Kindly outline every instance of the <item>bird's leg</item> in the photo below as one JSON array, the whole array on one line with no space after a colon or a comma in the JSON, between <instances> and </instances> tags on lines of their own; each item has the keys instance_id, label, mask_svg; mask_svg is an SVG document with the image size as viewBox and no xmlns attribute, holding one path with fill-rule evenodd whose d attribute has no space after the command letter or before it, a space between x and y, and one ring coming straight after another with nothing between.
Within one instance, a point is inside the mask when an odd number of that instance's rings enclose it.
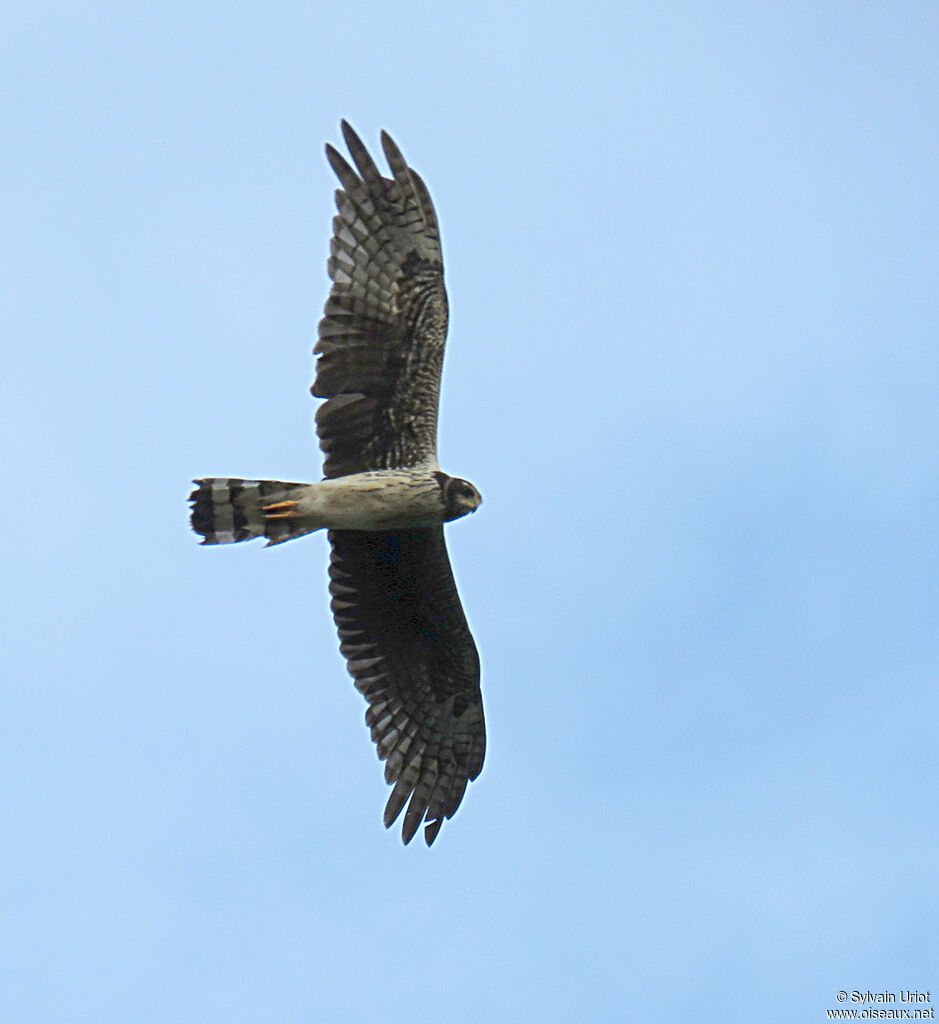
<instances>
[{"instance_id":1,"label":"bird's leg","mask_svg":"<svg viewBox=\"0 0 939 1024\"><path fill-rule=\"evenodd\" d=\"M263 511L267 519L286 519L295 517L297 514L296 510L299 504L298 500L292 500L271 504L263 507Z\"/></svg>"}]
</instances>

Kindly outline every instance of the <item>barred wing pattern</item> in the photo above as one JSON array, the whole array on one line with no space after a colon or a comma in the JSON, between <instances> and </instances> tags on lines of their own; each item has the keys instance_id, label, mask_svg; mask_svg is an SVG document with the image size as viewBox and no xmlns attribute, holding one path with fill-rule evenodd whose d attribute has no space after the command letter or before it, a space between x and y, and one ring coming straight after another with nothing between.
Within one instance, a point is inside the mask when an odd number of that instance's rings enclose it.
<instances>
[{"instance_id":1,"label":"barred wing pattern","mask_svg":"<svg viewBox=\"0 0 939 1024\"><path fill-rule=\"evenodd\" d=\"M327 478L386 468L431 472L437 469L436 440L439 389L448 318L438 226L427 188L385 132L380 138L393 178L382 177L356 133L343 121L342 130L356 169L329 145L327 156L340 181L328 269L334 283L319 328L317 373L312 393L328 400L318 409L316 420ZM402 833L407 844L423 823L426 844L434 842L444 819L453 816L468 784L482 770L485 742L478 654L457 593L441 527L393 532L330 531L332 609L350 674L369 703L366 718L392 788L383 819L390 827L407 804Z\"/></svg>"},{"instance_id":2,"label":"barred wing pattern","mask_svg":"<svg viewBox=\"0 0 939 1024\"><path fill-rule=\"evenodd\" d=\"M357 134L343 121L342 130L357 170L327 144L327 158L344 187L336 193L338 214L334 219L328 272L334 282L319 327L317 374L311 393L328 400L317 411L316 420L326 478L370 470L409 467L436 460L437 409L448 314L437 219L427 189L419 176L407 164L391 137L382 132L382 146L394 177L382 177Z\"/></svg>"},{"instance_id":3,"label":"barred wing pattern","mask_svg":"<svg viewBox=\"0 0 939 1024\"><path fill-rule=\"evenodd\" d=\"M394 785L384 813L384 825L391 826L407 802L402 837L407 844L424 821L426 845L432 844L444 820L456 812L468 782L477 777L484 763L485 735L479 680L479 659L455 587L441 527L392 533L331 531L330 602L340 635L340 647L357 687L370 704L365 718L382 759L386 761L385 779Z\"/></svg>"}]
</instances>

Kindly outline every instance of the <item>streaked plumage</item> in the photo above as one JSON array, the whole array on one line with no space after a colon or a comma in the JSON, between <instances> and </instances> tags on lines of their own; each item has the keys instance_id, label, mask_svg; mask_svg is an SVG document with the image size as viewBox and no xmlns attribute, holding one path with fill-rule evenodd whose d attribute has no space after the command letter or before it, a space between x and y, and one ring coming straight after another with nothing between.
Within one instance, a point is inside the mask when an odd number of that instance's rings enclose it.
<instances>
[{"instance_id":1,"label":"streaked plumage","mask_svg":"<svg viewBox=\"0 0 939 1024\"><path fill-rule=\"evenodd\" d=\"M433 843L444 819L453 816L468 784L482 769L485 747L478 655L456 590L441 525L475 510L481 499L472 484L439 471L436 452L437 412L448 312L437 219L426 186L384 131L380 140L393 177L383 178L356 133L344 121L341 128L355 168L328 144L326 154L343 187L337 192L328 270L333 284L319 328L314 396L326 399L316 412L316 428L324 456L324 480L317 484L213 478L199 480L191 496L191 524L208 545L265 537L273 545L325 527L329 531L331 604L348 670L370 705L365 716L392 789L383 818L389 827L406 806L402 835L407 844L423 822L426 844Z\"/></svg>"}]
</instances>

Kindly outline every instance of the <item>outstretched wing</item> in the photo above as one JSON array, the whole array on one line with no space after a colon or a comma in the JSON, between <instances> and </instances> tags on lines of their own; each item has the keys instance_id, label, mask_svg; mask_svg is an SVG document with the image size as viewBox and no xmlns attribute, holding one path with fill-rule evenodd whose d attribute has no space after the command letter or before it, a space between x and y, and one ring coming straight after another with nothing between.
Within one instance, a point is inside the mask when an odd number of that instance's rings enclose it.
<instances>
[{"instance_id":1,"label":"outstretched wing","mask_svg":"<svg viewBox=\"0 0 939 1024\"><path fill-rule=\"evenodd\" d=\"M448 314L437 220L429 194L421 178L407 164L392 139L383 131L381 143L393 176L382 177L355 131L343 120L342 130L356 170L330 145L326 145L327 158L344 187L336 192L338 214L334 219L328 272L334 282L319 327L317 374L311 393L328 400L317 410L316 421L326 478L370 470L409 467L436 461L437 409Z\"/></svg>"},{"instance_id":2,"label":"outstretched wing","mask_svg":"<svg viewBox=\"0 0 939 1024\"><path fill-rule=\"evenodd\" d=\"M445 818L450 818L458 808L468 782L477 777L484 763L485 735L479 679L479 658L455 587L441 527L397 532L331 531L331 605L350 675L370 706L365 716L380 758L386 761L385 779L394 786L383 815L386 827L391 825L409 800L403 824L403 840L408 843L425 820L425 843L432 844Z\"/></svg>"}]
</instances>

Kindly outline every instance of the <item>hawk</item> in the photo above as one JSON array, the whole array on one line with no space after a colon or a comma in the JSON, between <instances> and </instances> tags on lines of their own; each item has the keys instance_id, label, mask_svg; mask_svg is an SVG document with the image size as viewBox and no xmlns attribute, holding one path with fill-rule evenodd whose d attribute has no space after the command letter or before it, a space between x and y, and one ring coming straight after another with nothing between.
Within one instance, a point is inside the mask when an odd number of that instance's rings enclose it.
<instances>
[{"instance_id":1,"label":"hawk","mask_svg":"<svg viewBox=\"0 0 939 1024\"><path fill-rule=\"evenodd\" d=\"M476 510L482 498L472 483L440 471L435 442L448 310L437 219L427 187L385 131L380 138L392 177L383 177L355 131L343 120L342 132L355 167L328 143L325 153L342 186L337 192L328 270L333 283L318 330L316 374L311 394L325 400L316 410L316 429L324 458L324 479L318 483L212 478L198 480L190 497L192 526L206 544L225 544L263 537L270 546L322 529L329 530L331 607L349 673L369 705L365 717L392 790L383 815L388 828L406 806L401 837L407 845L422 824L428 847L459 806L467 786L482 770L485 747L479 656L458 596L447 553L442 525Z\"/></svg>"}]
</instances>

